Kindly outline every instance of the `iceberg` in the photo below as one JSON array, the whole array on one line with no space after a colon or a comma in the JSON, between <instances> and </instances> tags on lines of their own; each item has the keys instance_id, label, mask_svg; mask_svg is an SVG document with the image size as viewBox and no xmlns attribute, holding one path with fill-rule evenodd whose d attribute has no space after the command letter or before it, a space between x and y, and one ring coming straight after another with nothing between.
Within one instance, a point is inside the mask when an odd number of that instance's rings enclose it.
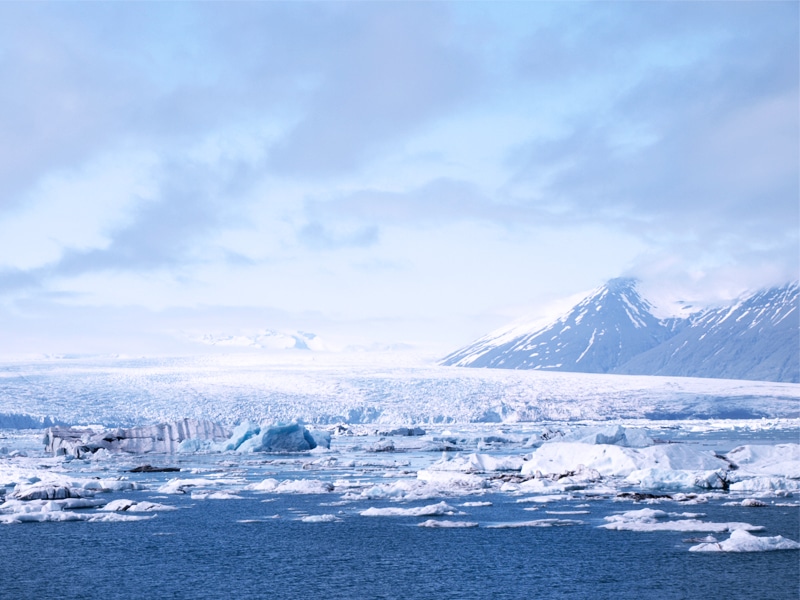
<instances>
[{"instance_id":1,"label":"iceberg","mask_svg":"<svg viewBox=\"0 0 800 600\"><path fill-rule=\"evenodd\" d=\"M465 456L457 455L451 458L446 456L431 465L427 470L446 471L458 471L474 473L481 473L502 471L519 472L522 468L524 462L522 456L506 456L498 457L482 453L472 453Z\"/></svg>"},{"instance_id":2,"label":"iceberg","mask_svg":"<svg viewBox=\"0 0 800 600\"><path fill-rule=\"evenodd\" d=\"M147 501L137 502L126 499L118 499L108 503L98 510L108 512L128 512L132 513L141 512L169 511L173 510L177 510L177 507L160 504Z\"/></svg>"},{"instance_id":3,"label":"iceberg","mask_svg":"<svg viewBox=\"0 0 800 600\"><path fill-rule=\"evenodd\" d=\"M629 448L615 445L574 442L551 442L543 445L528 456L521 470L521 475L556 474L577 471L582 467L595 470L602 476L627 477L633 472L650 468L669 470L698 470L702 471L723 470L729 468L729 463L710 452L681 444L658 445L641 448Z\"/></svg>"},{"instance_id":4,"label":"iceberg","mask_svg":"<svg viewBox=\"0 0 800 600\"><path fill-rule=\"evenodd\" d=\"M589 427L576 430L565 435L558 441L569 442L576 442L588 444L613 445L624 447L634 447L638 448L650 446L654 444L654 440L647 435L643 429L632 429L626 428L620 425L609 425L611 426Z\"/></svg>"},{"instance_id":5,"label":"iceberg","mask_svg":"<svg viewBox=\"0 0 800 600\"><path fill-rule=\"evenodd\" d=\"M299 519L301 522L308 523L324 523L339 522L343 520L335 515L329 514L323 514L321 515L308 515L304 516Z\"/></svg>"},{"instance_id":6,"label":"iceberg","mask_svg":"<svg viewBox=\"0 0 800 600\"><path fill-rule=\"evenodd\" d=\"M245 488L252 491L274 493L279 494L283 493L296 494L324 494L334 491L334 486L332 483L315 479L298 479L279 481L272 478L268 478L258 483L249 485Z\"/></svg>"},{"instance_id":7,"label":"iceberg","mask_svg":"<svg viewBox=\"0 0 800 600\"><path fill-rule=\"evenodd\" d=\"M487 528L494 529L506 529L532 527L557 527L564 526L583 525L584 521L565 519L550 518L548 519L543 519L527 521L504 522L488 525Z\"/></svg>"},{"instance_id":8,"label":"iceberg","mask_svg":"<svg viewBox=\"0 0 800 600\"><path fill-rule=\"evenodd\" d=\"M737 530L760 531L765 527L737 522L718 523L701 521L695 517L704 516L697 513L670 513L660 510L646 508L638 510L629 511L605 517L606 523L598 527L611 530L648 532L663 531L720 533ZM667 520L675 517L681 517L677 520Z\"/></svg>"},{"instance_id":9,"label":"iceberg","mask_svg":"<svg viewBox=\"0 0 800 600\"><path fill-rule=\"evenodd\" d=\"M246 441L260 433L260 425L247 420L237 425L232 432L231 437L225 441L214 445L211 449L219 451L235 451Z\"/></svg>"},{"instance_id":10,"label":"iceberg","mask_svg":"<svg viewBox=\"0 0 800 600\"><path fill-rule=\"evenodd\" d=\"M478 490L490 487L489 483L481 477L473 474L447 471L434 471L422 469L417 472L417 479L435 486L444 491L449 490L458 491L466 489Z\"/></svg>"},{"instance_id":11,"label":"iceberg","mask_svg":"<svg viewBox=\"0 0 800 600\"><path fill-rule=\"evenodd\" d=\"M740 492L757 494L762 495L776 495L800 491L800 480L792 479L776 476L756 476L744 478L738 471L732 473L733 482L729 485L729 490L733 492Z\"/></svg>"},{"instance_id":12,"label":"iceberg","mask_svg":"<svg viewBox=\"0 0 800 600\"><path fill-rule=\"evenodd\" d=\"M81 498L94 495L91 491L87 491L80 488L68 485L41 483L33 483L35 484L18 486L9 496L9 498L23 501L38 500L57 500L71 498Z\"/></svg>"},{"instance_id":13,"label":"iceberg","mask_svg":"<svg viewBox=\"0 0 800 600\"><path fill-rule=\"evenodd\" d=\"M201 440L222 441L228 437L228 431L220 425L211 421L186 418L175 422L142 427L109 429L98 432L91 429L78 429L70 427L52 427L47 429L43 441L46 450L56 456L62 455L83 458L102 450L135 454L154 453L176 453L184 440Z\"/></svg>"},{"instance_id":14,"label":"iceberg","mask_svg":"<svg viewBox=\"0 0 800 600\"><path fill-rule=\"evenodd\" d=\"M479 523L468 521L451 521L443 520L429 519L418 524L419 527L432 528L471 528L478 527Z\"/></svg>"},{"instance_id":15,"label":"iceberg","mask_svg":"<svg viewBox=\"0 0 800 600\"><path fill-rule=\"evenodd\" d=\"M634 471L627 476L626 482L647 490L662 490L666 489L673 490L698 488L707 489L727 489L729 485L728 472L720 470L705 471L673 470L653 468Z\"/></svg>"},{"instance_id":16,"label":"iceberg","mask_svg":"<svg viewBox=\"0 0 800 600\"><path fill-rule=\"evenodd\" d=\"M452 516L458 514L458 511L444 502L441 502L436 504L419 507L407 508L397 508L393 507L379 508L372 507L360 512L360 516L398 516L402 517L407 516L415 517L430 516Z\"/></svg>"},{"instance_id":17,"label":"iceberg","mask_svg":"<svg viewBox=\"0 0 800 600\"><path fill-rule=\"evenodd\" d=\"M688 551L695 552L755 552L785 550L796 550L800 549L800 543L794 541L781 536L763 537L755 536L742 529L738 529L733 531L728 539L721 542L711 542L703 543L690 547Z\"/></svg>"},{"instance_id":18,"label":"iceberg","mask_svg":"<svg viewBox=\"0 0 800 600\"><path fill-rule=\"evenodd\" d=\"M158 488L158 492L162 494L185 494L188 492L193 493L201 489L218 487L224 485L235 485L241 482L239 480L229 479L188 478L173 478Z\"/></svg>"},{"instance_id":19,"label":"iceberg","mask_svg":"<svg viewBox=\"0 0 800 600\"><path fill-rule=\"evenodd\" d=\"M234 500L243 499L243 497L226 491L196 491L191 493L190 497L194 500Z\"/></svg>"},{"instance_id":20,"label":"iceberg","mask_svg":"<svg viewBox=\"0 0 800 600\"><path fill-rule=\"evenodd\" d=\"M794 479L800 479L800 444L792 443L772 445L744 445L736 448L727 453L726 458L743 471L749 474L764 476L779 476Z\"/></svg>"},{"instance_id":21,"label":"iceberg","mask_svg":"<svg viewBox=\"0 0 800 600\"><path fill-rule=\"evenodd\" d=\"M317 442L311 433L302 425L298 423L294 423L286 425L276 425L260 429L258 433L248 438L235 448L239 452L273 452L277 453L290 452L304 452L317 448Z\"/></svg>"}]
</instances>

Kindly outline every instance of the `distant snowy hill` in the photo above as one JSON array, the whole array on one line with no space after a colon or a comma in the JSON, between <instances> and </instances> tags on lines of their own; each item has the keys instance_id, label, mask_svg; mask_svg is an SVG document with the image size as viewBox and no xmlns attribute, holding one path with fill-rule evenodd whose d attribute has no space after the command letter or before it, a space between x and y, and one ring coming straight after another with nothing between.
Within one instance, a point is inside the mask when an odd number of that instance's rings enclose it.
<instances>
[{"instance_id":1,"label":"distant snowy hill","mask_svg":"<svg viewBox=\"0 0 800 600\"><path fill-rule=\"evenodd\" d=\"M800 381L800 318L798 314L798 283L758 292L742 299L733 306L702 311L687 318L660 319L653 315L651 304L638 294L635 279L620 278L609 281L552 323L540 327L512 326L490 334L444 358L440 363L447 366L486 367L648 375L688 376L794 382Z\"/></svg>"},{"instance_id":2,"label":"distant snowy hill","mask_svg":"<svg viewBox=\"0 0 800 600\"><path fill-rule=\"evenodd\" d=\"M316 334L304 332L283 332L266 329L250 334L231 335L227 334L206 334L191 337L193 341L213 346L247 348L252 349L281 350L293 349L322 351L327 350L326 346Z\"/></svg>"}]
</instances>

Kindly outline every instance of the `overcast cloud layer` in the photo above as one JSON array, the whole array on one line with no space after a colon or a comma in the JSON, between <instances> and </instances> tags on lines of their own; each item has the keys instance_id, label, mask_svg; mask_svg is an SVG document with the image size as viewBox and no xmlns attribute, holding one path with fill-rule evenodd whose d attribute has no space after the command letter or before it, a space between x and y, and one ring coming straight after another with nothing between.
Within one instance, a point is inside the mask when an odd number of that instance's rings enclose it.
<instances>
[{"instance_id":1,"label":"overcast cloud layer","mask_svg":"<svg viewBox=\"0 0 800 600\"><path fill-rule=\"evenodd\" d=\"M236 333L267 328L313 330L337 345L410 344L445 352L526 313L539 314L554 302L622 275L634 275L659 299L719 302L756 288L798 279L800 215L799 18L797 2L521 3L0 3L0 253L0 353L176 351L168 342L204 333Z\"/></svg>"}]
</instances>

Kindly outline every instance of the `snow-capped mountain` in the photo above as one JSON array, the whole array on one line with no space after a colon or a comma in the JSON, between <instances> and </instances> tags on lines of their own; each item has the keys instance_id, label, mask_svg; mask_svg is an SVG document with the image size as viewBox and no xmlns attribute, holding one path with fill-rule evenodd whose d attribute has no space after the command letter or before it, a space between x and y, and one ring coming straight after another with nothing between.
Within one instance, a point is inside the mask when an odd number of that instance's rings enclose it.
<instances>
[{"instance_id":1,"label":"snow-capped mountain","mask_svg":"<svg viewBox=\"0 0 800 600\"><path fill-rule=\"evenodd\" d=\"M492 333L443 359L442 364L448 366L493 367L525 369L545 369L594 373L607 373L636 356L655 347L672 335L669 325L652 314L650 304L637 293L635 279L617 278L599 288L554 322L533 331L523 326L514 326Z\"/></svg>"},{"instance_id":2,"label":"snow-capped mountain","mask_svg":"<svg viewBox=\"0 0 800 600\"><path fill-rule=\"evenodd\" d=\"M686 325L662 344L633 358L615 371L619 373L707 377L800 382L800 316L798 312L799 287L796 282L761 291L743 298L732 306L706 310L688 319Z\"/></svg>"},{"instance_id":3,"label":"snow-capped mountain","mask_svg":"<svg viewBox=\"0 0 800 600\"><path fill-rule=\"evenodd\" d=\"M798 314L798 283L794 283L761 291L743 298L732 306L705 310L686 318L658 319L653 313L651 304L637 293L635 280L621 278L612 280L596 290L561 317L542 327L512 326L488 335L444 358L440 364L451 366L488 367L606 373L708 377L795 382L800 381L800 318Z\"/></svg>"}]
</instances>

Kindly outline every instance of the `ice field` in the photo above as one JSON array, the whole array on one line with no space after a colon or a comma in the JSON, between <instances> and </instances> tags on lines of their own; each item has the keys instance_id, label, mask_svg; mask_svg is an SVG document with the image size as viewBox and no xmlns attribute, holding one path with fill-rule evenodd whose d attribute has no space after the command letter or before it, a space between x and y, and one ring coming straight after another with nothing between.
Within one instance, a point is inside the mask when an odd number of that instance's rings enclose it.
<instances>
[{"instance_id":1,"label":"ice field","mask_svg":"<svg viewBox=\"0 0 800 600\"><path fill-rule=\"evenodd\" d=\"M112 426L148 424L190 417L209 420L230 426L247 419L273 423L300 420L314 424L373 423L396 425L445 423L566 421L573 420L800 417L800 386L796 384L732 380L631 376L441 367L402 355L335 355L294 353L288 356L279 354L212 355L189 358L60 358L0 363L0 426L19 415L46 417L68 424L97 423Z\"/></svg>"}]
</instances>

